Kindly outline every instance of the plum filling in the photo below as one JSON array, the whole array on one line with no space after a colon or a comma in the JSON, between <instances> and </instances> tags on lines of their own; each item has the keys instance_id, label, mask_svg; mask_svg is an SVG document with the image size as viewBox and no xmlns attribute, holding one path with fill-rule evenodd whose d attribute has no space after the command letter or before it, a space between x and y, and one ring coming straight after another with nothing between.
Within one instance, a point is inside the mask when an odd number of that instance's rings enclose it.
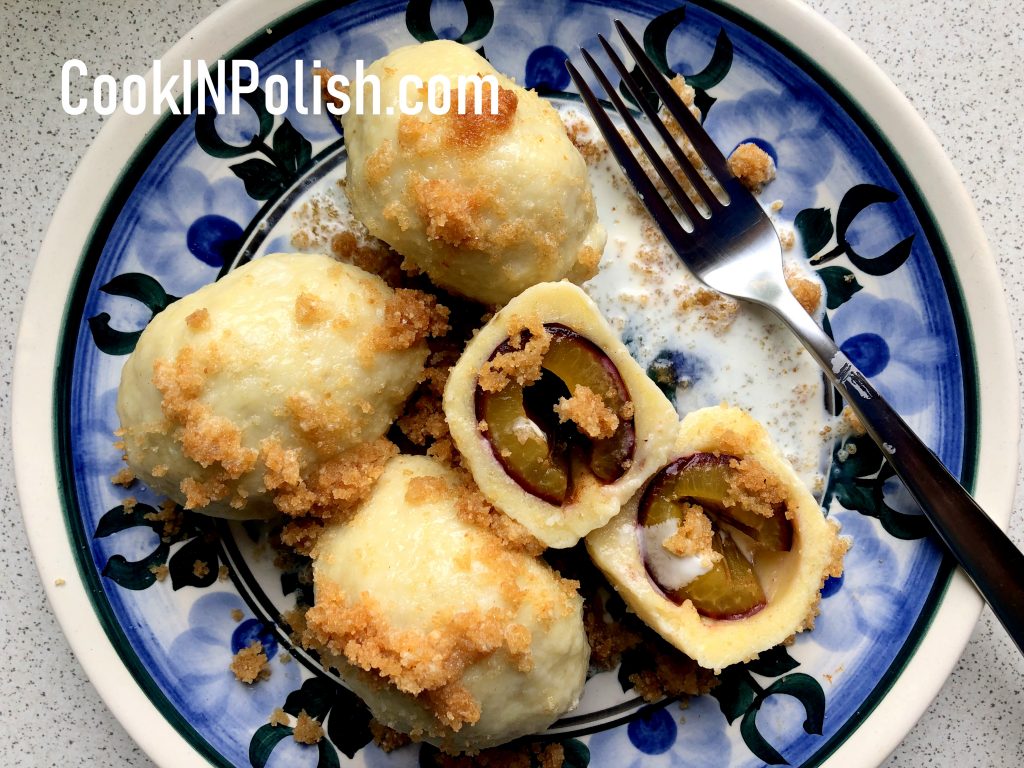
<instances>
[{"instance_id":1,"label":"plum filling","mask_svg":"<svg viewBox=\"0 0 1024 768\"><path fill-rule=\"evenodd\" d=\"M550 345L542 357L540 378L524 386L512 379L498 391L487 391L478 385L475 394L476 417L486 425L484 435L497 459L508 475L527 492L559 507L572 497L575 480L587 471L602 483L614 482L628 470L635 450L636 438L628 390L615 365L594 343L567 327L559 324L545 324L544 328L550 335ZM606 415L606 420L589 434L578 416L568 417L558 411L568 400L584 396L592 398L596 409ZM507 340L492 353L491 359L518 350Z\"/></svg>"},{"instance_id":2,"label":"plum filling","mask_svg":"<svg viewBox=\"0 0 1024 768\"><path fill-rule=\"evenodd\" d=\"M785 517L785 504L772 504L769 515L749 508L742 503L744 496L735 492L742 462L734 456L698 453L677 460L660 471L648 486L640 502L638 516L641 549L650 578L669 599L678 604L690 600L700 615L719 620L744 618L758 612L767 604L767 597L747 551L756 559L758 551L786 552L792 549L794 525ZM710 569L683 584L672 583L664 563L675 556L652 548L666 546L671 532L685 528L710 533L699 556L712 562Z\"/></svg>"}]
</instances>

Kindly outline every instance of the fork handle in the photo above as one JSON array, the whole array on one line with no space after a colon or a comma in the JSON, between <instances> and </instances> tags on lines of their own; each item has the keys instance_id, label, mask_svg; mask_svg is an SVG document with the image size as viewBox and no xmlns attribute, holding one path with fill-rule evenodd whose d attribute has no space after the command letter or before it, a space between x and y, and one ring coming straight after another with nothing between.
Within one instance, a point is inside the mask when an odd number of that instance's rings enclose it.
<instances>
[{"instance_id":1,"label":"fork handle","mask_svg":"<svg viewBox=\"0 0 1024 768\"><path fill-rule=\"evenodd\" d=\"M1024 555L991 519L890 405L879 395L866 378L787 291L766 305L792 329L860 419L867 432L881 448L889 464L915 498L942 540L983 596L1020 651L1024 654Z\"/></svg>"}]
</instances>

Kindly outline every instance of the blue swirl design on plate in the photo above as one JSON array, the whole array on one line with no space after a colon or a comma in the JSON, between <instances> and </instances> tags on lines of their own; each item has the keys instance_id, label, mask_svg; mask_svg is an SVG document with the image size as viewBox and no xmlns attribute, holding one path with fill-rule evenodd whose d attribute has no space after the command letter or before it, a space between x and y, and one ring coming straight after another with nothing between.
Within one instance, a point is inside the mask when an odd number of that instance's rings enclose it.
<instances>
[{"instance_id":1,"label":"blue swirl design on plate","mask_svg":"<svg viewBox=\"0 0 1024 768\"><path fill-rule=\"evenodd\" d=\"M556 65L561 54L611 31L611 17L620 16L636 31L644 28L651 52L664 73L682 72L699 91L710 131L724 151L752 139L777 157L779 176L765 194L785 199L782 220L797 229L803 254L826 282L828 322L838 341L905 413L912 413L922 433L949 466L959 467L964 454L965 396L954 309L937 259L945 259L881 144L877 147L808 64L788 59L780 42L727 11L660 1L624 8L585 2L515 4L480 0L444 4L415 0L409 3L360 3L340 9L326 3L307 6L275 36L260 36L233 55L257 60L263 73L291 76L294 58L321 59L324 66L342 73L356 57L370 60L399 45L445 36L482 49L494 66L524 82L555 92L567 86ZM66 429L74 495L68 506L83 534L82 548L95 579L97 609L109 617L108 632L127 635L122 651L155 700L165 697L180 729L212 759L240 766L250 761L249 743L282 701L318 701L308 672L274 661L272 678L248 689L226 671L234 647L255 636L271 639L253 619L235 624L229 613L245 607L235 592L125 588L99 574L115 553L143 554L155 544L145 524L90 538L117 503L109 482L109 463L96 458L117 426L112 393L124 358L144 324L170 302L212 280L261 210L339 137L338 126L327 118L292 113L272 120L255 108L241 116L198 123L194 116L167 121L150 146L147 164L128 179L90 251L79 289L84 295L80 316L69 318L70 377ZM800 636L787 660L772 668L750 666L730 673L731 698L699 697L682 714L672 705L614 729L569 742L572 765L599 765L750 766L765 763L765 744L795 765L829 751L890 671L941 575L939 552L926 541L898 542L920 534L900 489L863 444L848 440L836 448L848 452L831 482L830 506L856 540L844 578L828 584L818 631ZM267 753L270 766L309 755L282 737ZM387 756L366 748L364 765L412 765L416 749ZM805 725L818 705L816 687L828 712L815 735Z\"/></svg>"}]
</instances>

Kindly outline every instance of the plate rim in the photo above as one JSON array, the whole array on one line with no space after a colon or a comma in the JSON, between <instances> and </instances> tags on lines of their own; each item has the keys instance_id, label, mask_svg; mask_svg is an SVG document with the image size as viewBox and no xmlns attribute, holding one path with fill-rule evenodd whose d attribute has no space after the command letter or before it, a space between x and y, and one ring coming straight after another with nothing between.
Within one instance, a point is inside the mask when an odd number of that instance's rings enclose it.
<instances>
[{"instance_id":1,"label":"plate rim","mask_svg":"<svg viewBox=\"0 0 1024 768\"><path fill-rule=\"evenodd\" d=\"M80 575L63 517L56 463L55 394L53 387L39 388L37 371L56 373L64 313L51 310L55 281L65 306L81 269L84 247L122 174L138 151L165 119L166 113L133 119L120 110L104 125L75 170L47 228L26 296L15 349L12 389L12 439L18 497L33 557L61 628L91 683L134 740L159 765L207 766L208 762L170 723L128 670L100 622ZM1006 299L979 311L979 302L1003 286L976 211L957 172L930 128L884 72L840 30L800 0L689 0L702 7L724 7L755 21L805 56L869 119L906 171L945 246L961 297L975 358L978 397L977 476L978 500L1004 528L1011 513L1016 474L1018 427L985 430L1008 410L1018 413L1017 387L991 386L992 382L1018 381ZM874 708L822 764L831 768L877 765L898 745L937 695L966 645L984 603L960 571L955 572L918 644ZM214 58L264 32L280 19L293 16L316 2L232 0L200 21L160 59L166 72L186 58ZM913 707L896 701L893 690L906 688L913 681ZM943 191L942 196L925 194L926 181ZM106 190L102 200L90 193L97 185ZM222 28L236 44L225 46ZM68 239L82 247L73 249L62 246ZM800 40L817 42L810 51Z\"/></svg>"}]
</instances>

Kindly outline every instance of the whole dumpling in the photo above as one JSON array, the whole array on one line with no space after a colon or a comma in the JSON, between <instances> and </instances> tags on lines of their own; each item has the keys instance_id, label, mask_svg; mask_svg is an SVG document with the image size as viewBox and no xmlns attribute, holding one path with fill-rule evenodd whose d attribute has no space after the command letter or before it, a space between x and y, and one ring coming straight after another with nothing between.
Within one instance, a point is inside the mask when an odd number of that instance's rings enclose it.
<instances>
[{"instance_id":1,"label":"whole dumpling","mask_svg":"<svg viewBox=\"0 0 1024 768\"><path fill-rule=\"evenodd\" d=\"M321 651L321 656L367 704L380 723L453 752L476 751L545 729L577 704L585 683L590 651L582 620L582 602L572 582L565 581L539 558L512 545L465 510L467 490L454 472L427 456L400 456L389 461L373 492L350 520L331 522L314 547L315 605L306 613L306 638Z\"/></svg>"},{"instance_id":2,"label":"whole dumpling","mask_svg":"<svg viewBox=\"0 0 1024 768\"><path fill-rule=\"evenodd\" d=\"M487 303L503 304L534 283L564 279L581 282L595 274L607 236L599 222L584 160L568 138L557 111L535 93L517 86L469 48L447 40L399 48L366 69L381 80L381 114L357 114L351 109L342 117L349 158L346 188L353 212L374 236L384 240L444 289ZM425 106L419 115L400 115L400 79L409 73L427 81L433 75L445 75L456 89L458 76L494 75L499 83L498 114L490 114L490 88L484 87L483 114L458 114L454 92L450 112L433 116Z\"/></svg>"},{"instance_id":3,"label":"whole dumpling","mask_svg":"<svg viewBox=\"0 0 1024 768\"><path fill-rule=\"evenodd\" d=\"M149 323L123 369L116 404L127 463L135 475L154 490L191 509L218 516L243 519L269 516L277 512L326 516L352 502L346 495L346 483L362 462L383 464L394 447L381 439L409 395L423 369L428 350L424 338L438 310L422 293L392 290L379 277L319 254L280 254L261 257L168 306Z\"/></svg>"}]
</instances>

